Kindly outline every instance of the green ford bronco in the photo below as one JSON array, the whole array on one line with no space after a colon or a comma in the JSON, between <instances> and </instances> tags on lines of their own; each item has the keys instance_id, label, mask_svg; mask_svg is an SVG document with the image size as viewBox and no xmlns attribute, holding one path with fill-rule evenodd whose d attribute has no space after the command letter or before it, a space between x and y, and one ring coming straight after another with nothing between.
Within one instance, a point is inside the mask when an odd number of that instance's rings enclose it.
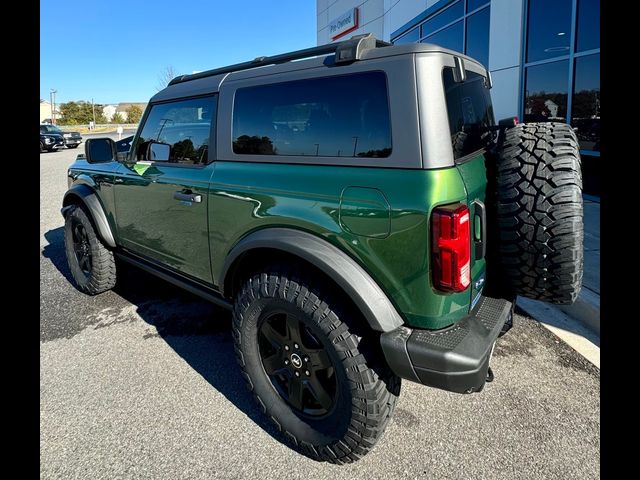
<instances>
[{"instance_id":1,"label":"green ford bronco","mask_svg":"<svg viewBox=\"0 0 640 480\"><path fill-rule=\"evenodd\" d=\"M66 256L78 289L92 296L115 287L121 262L128 262L233 311L235 351L242 374L260 408L294 448L315 459L344 463L359 459L377 443L392 415L403 379L458 393L478 392L494 377L489 366L496 339L510 328L516 295L562 304L574 302L581 286L583 254L582 183L577 139L570 126L560 123L519 124L516 117L495 123L490 96L491 78L486 68L471 58L432 44L390 45L365 34L345 41L178 77L151 99L135 136L117 143L107 138L86 140L85 152L68 170L69 188L63 199Z\"/></svg>"}]
</instances>

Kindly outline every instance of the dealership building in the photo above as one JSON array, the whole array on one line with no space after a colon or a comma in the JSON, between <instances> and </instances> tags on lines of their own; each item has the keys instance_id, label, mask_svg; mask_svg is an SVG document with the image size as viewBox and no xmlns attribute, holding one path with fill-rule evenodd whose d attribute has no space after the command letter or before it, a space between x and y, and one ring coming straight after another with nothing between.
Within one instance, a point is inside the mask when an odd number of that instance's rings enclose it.
<instances>
[{"instance_id":1,"label":"dealership building","mask_svg":"<svg viewBox=\"0 0 640 480\"><path fill-rule=\"evenodd\" d=\"M586 193L599 195L598 169L600 152L600 0L317 0L317 41L318 45L342 40L361 33L373 33L377 38L396 44L416 42L432 43L467 54L484 64L491 73L493 87L491 92L496 120L516 116L525 122L556 121L571 123L577 130L581 150Z\"/></svg>"}]
</instances>

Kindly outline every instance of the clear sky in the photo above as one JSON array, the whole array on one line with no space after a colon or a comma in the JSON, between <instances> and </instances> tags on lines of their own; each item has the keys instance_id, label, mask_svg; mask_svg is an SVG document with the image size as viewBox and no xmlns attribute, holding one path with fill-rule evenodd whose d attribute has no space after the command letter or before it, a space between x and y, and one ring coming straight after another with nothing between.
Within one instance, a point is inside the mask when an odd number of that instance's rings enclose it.
<instances>
[{"instance_id":1,"label":"clear sky","mask_svg":"<svg viewBox=\"0 0 640 480\"><path fill-rule=\"evenodd\" d=\"M94 99L95 103L146 102L157 91L158 75L171 64L179 74L209 69L252 59L258 56L276 54L316 45L316 0L127 0L40 0L40 98L48 100L51 87L57 90L56 103Z\"/></svg>"}]
</instances>

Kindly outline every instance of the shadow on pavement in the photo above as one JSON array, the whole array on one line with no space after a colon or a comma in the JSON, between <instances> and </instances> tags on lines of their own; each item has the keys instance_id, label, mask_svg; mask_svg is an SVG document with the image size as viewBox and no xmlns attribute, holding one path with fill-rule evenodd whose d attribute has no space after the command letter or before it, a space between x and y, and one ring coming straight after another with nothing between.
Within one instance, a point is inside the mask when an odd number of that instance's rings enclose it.
<instances>
[{"instance_id":1,"label":"shadow on pavement","mask_svg":"<svg viewBox=\"0 0 640 480\"><path fill-rule=\"evenodd\" d=\"M283 437L261 412L246 387L236 360L231 331L231 313L132 266L118 263L118 275L119 281L113 292L137 307L136 312L148 324L156 328L157 333L149 334L144 338L160 337L214 388L222 394L259 426L279 442L285 443ZM67 281L73 282L66 260L63 237L63 227L46 232L45 237L49 243L43 250L43 255L50 260Z\"/></svg>"},{"instance_id":2,"label":"shadow on pavement","mask_svg":"<svg viewBox=\"0 0 640 480\"><path fill-rule=\"evenodd\" d=\"M64 247L64 227L60 227L46 232L44 236L48 243L42 250L42 255L51 261L56 268L64 277L69 282L74 283L67 262Z\"/></svg>"}]
</instances>

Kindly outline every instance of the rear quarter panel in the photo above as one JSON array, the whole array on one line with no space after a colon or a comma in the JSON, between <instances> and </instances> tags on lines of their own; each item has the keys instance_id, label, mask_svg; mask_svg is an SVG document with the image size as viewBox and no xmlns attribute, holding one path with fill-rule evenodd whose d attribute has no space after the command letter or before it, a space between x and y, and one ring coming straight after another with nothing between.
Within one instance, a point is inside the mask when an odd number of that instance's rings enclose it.
<instances>
[{"instance_id":1,"label":"rear quarter panel","mask_svg":"<svg viewBox=\"0 0 640 480\"><path fill-rule=\"evenodd\" d=\"M455 167L436 170L370 168L218 161L210 188L209 211L210 237L214 283L218 284L225 257L239 240L252 231L275 226L304 230L322 237L354 258L384 290L408 324L423 328L441 328L449 325L468 313L470 293L444 294L433 291L429 266L429 221L431 210L437 205L459 201L466 203L467 194L460 174ZM361 187L378 190L387 202L369 202L366 215L389 222L389 235L358 235L340 226L340 194L349 187Z\"/></svg>"}]
</instances>

